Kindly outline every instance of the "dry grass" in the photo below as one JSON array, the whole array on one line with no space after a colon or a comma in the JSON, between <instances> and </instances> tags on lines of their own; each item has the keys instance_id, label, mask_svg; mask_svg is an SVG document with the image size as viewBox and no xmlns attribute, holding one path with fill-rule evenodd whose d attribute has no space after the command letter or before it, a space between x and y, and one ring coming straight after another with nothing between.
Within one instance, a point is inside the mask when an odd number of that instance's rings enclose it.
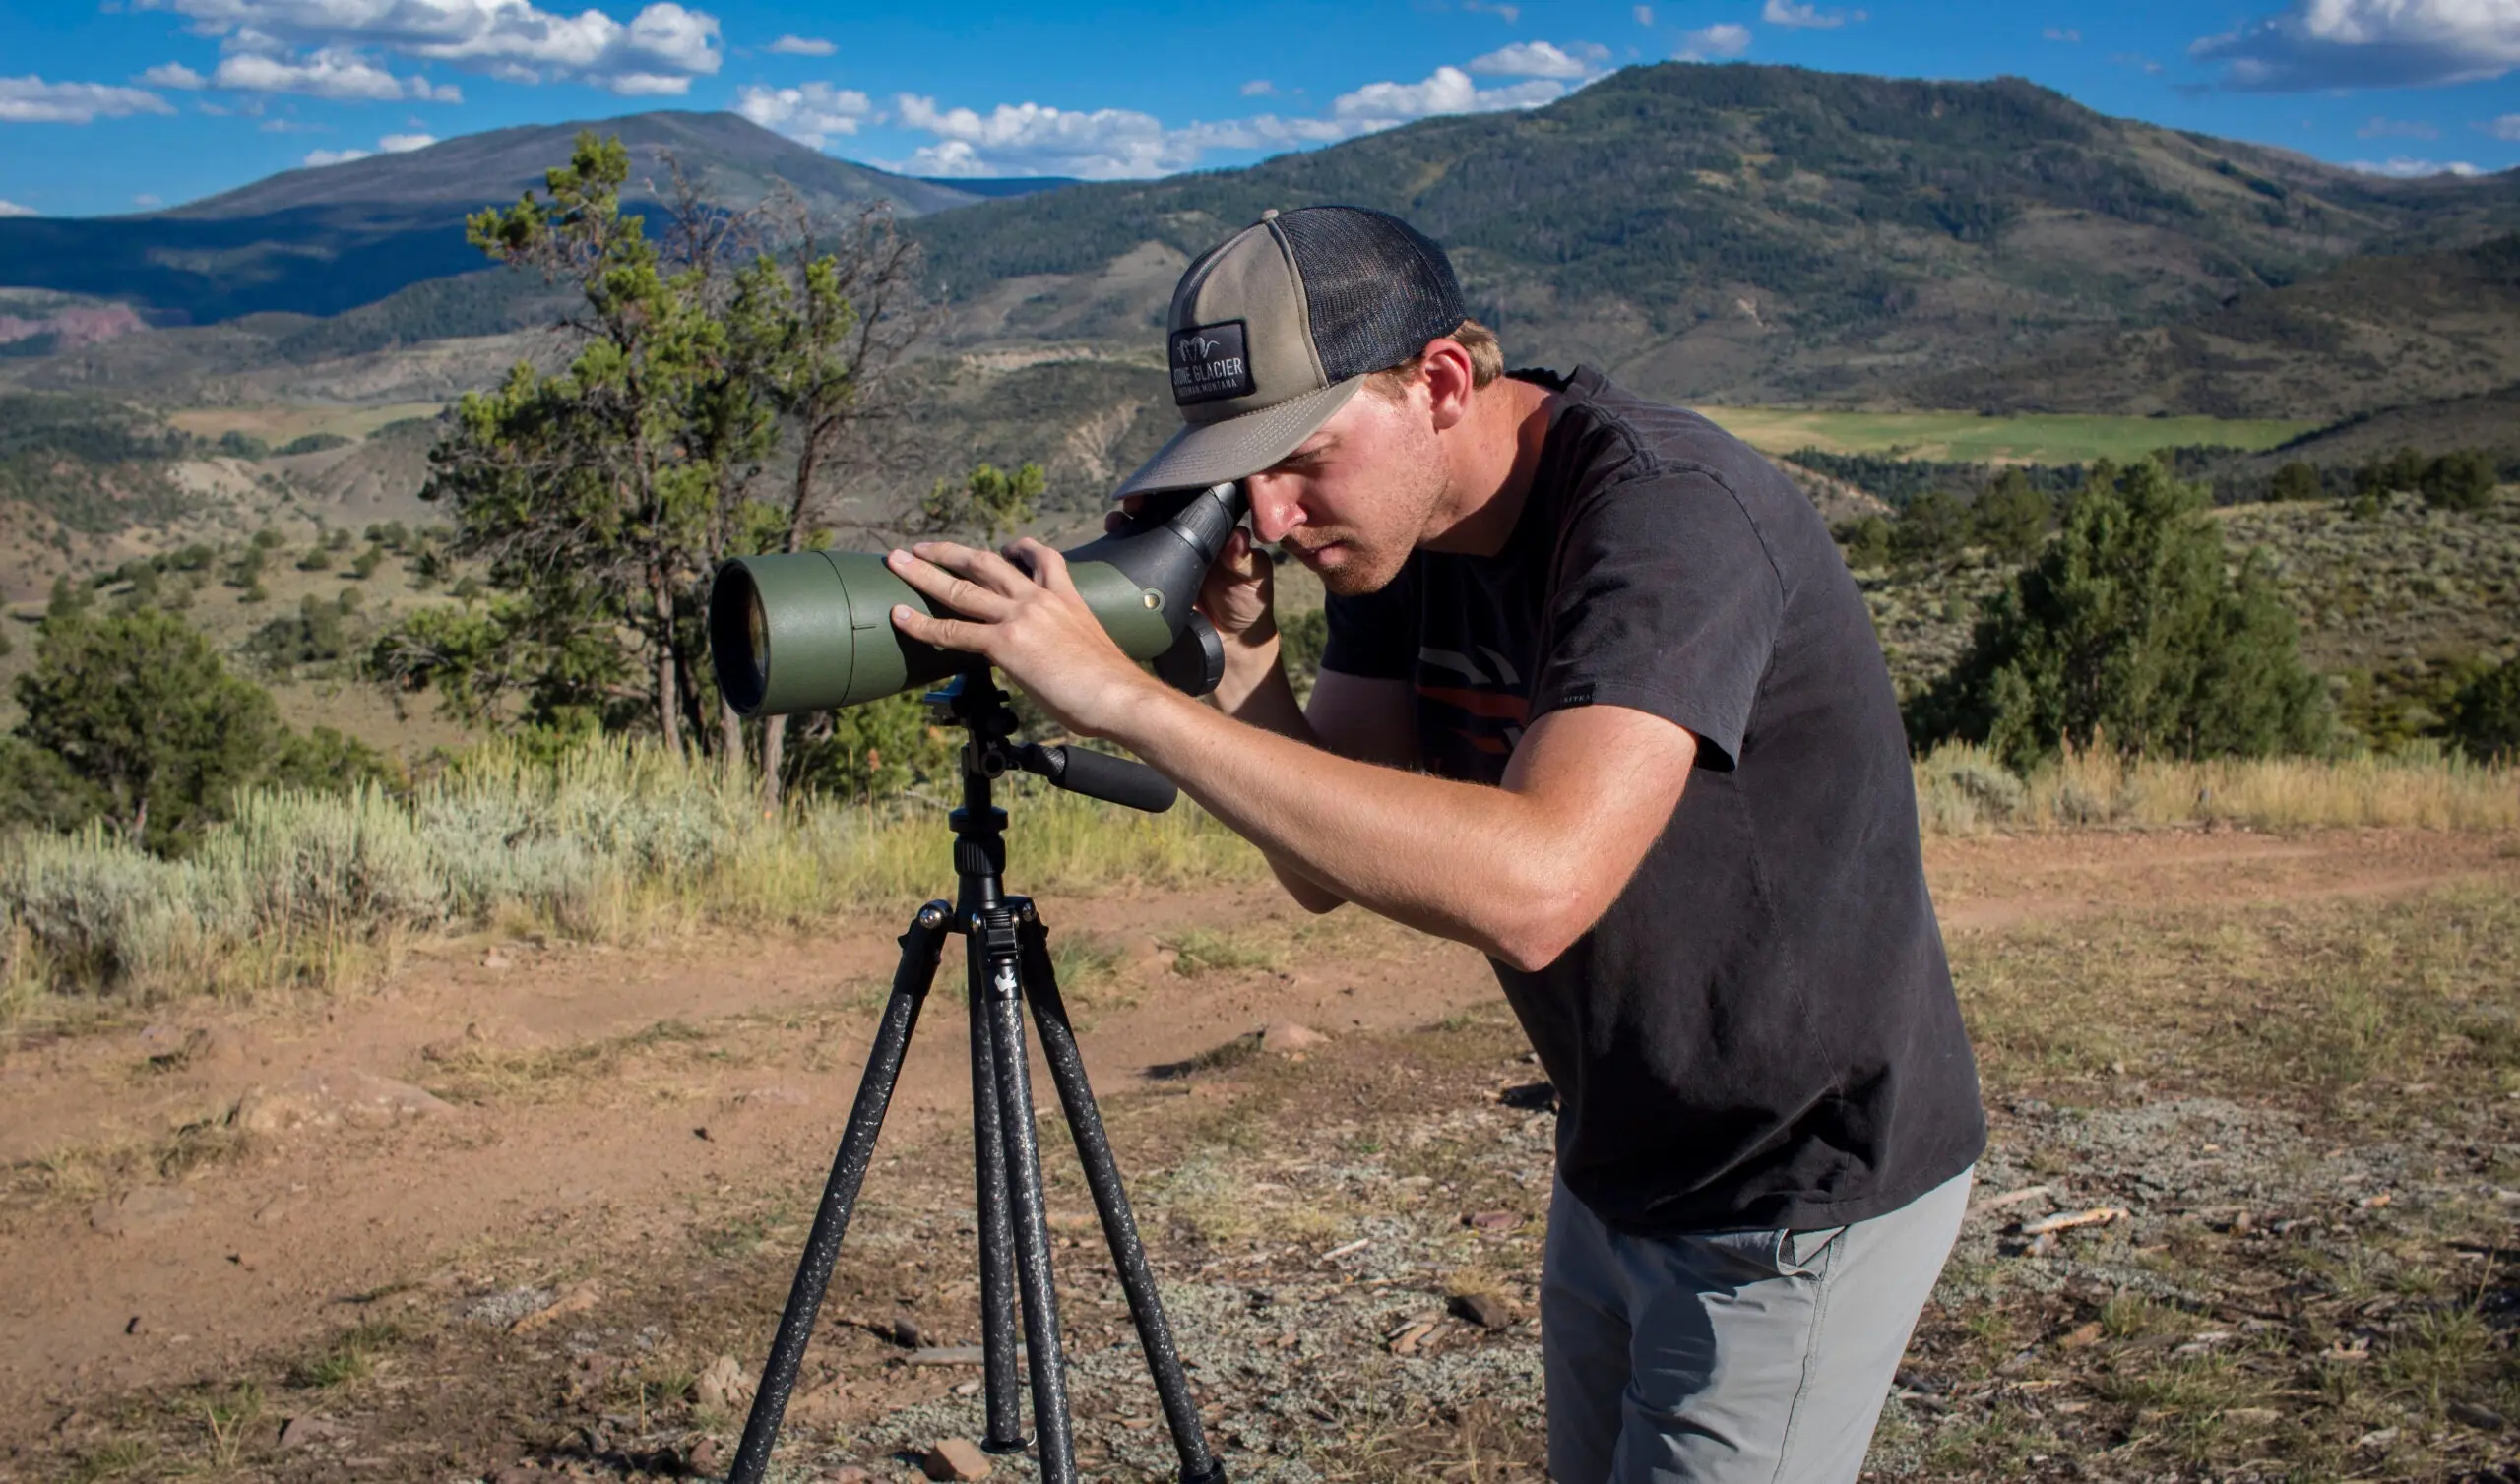
<instances>
[{"instance_id":1,"label":"dry grass","mask_svg":"<svg viewBox=\"0 0 2520 1484\"><path fill-rule=\"evenodd\" d=\"M2078 751L2023 779L2007 771L1982 748L1952 743L1916 764L1921 820L1927 835L1967 835L1996 830L2229 825L2267 830L2382 827L2485 832L2520 828L2520 767L2480 765L2436 754L2334 761L2291 758L2198 762L2123 760L2108 752Z\"/></svg>"}]
</instances>

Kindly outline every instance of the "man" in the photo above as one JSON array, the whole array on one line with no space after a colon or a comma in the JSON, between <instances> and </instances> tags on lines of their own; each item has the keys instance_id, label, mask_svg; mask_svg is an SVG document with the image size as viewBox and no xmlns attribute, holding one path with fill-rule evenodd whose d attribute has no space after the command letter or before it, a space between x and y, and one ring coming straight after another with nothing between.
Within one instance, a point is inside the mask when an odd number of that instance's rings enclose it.
<instances>
[{"instance_id":1,"label":"man","mask_svg":"<svg viewBox=\"0 0 2520 1484\"><path fill-rule=\"evenodd\" d=\"M1318 572L1330 593L1330 646L1310 703L1299 710L1281 666L1267 561L1237 532L1201 594L1229 655L1214 708L1167 690L1121 655L1078 598L1058 553L1025 540L1002 556L938 542L892 554L894 571L961 618L894 611L906 635L987 655L1072 731L1123 743L1265 851L1291 893L1315 911L1347 901L1485 951L1563 1102L1541 1301L1552 1475L1562 1484L1854 1480L1910 1331L1959 1227L1984 1132L1975 1075L1922 874L1911 775L1892 686L1859 595L1815 511L1779 471L1699 416L1634 398L1591 371L1503 375L1493 337L1469 320L1443 251L1393 216L1320 207L1268 216L1193 264L1177 286L1168 324L1173 392L1187 425L1121 493L1245 481L1255 533Z\"/></svg>"}]
</instances>

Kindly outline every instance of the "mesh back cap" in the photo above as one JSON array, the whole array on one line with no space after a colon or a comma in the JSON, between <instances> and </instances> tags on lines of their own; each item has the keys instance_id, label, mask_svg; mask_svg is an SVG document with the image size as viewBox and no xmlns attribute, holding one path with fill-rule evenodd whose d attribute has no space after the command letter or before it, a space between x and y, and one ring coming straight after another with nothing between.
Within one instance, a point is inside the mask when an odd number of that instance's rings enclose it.
<instances>
[{"instance_id":1,"label":"mesh back cap","mask_svg":"<svg viewBox=\"0 0 2520 1484\"><path fill-rule=\"evenodd\" d=\"M1186 426L1120 486L1116 496L1208 485L1243 478L1285 459L1355 394L1366 375L1409 361L1468 318L1454 272L1442 248L1396 216L1368 209L1333 206L1270 214L1193 263L1176 285L1167 320L1167 360L1173 397Z\"/></svg>"}]
</instances>

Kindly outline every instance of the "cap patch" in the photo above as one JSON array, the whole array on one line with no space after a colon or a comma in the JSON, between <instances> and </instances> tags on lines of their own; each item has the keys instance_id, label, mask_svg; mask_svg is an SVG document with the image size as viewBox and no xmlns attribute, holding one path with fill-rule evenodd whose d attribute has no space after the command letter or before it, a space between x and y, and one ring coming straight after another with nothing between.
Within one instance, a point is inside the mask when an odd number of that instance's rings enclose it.
<instances>
[{"instance_id":1,"label":"cap patch","mask_svg":"<svg viewBox=\"0 0 2520 1484\"><path fill-rule=\"evenodd\" d=\"M1251 395L1255 387L1246 348L1246 324L1240 319L1178 330L1169 339L1169 360L1172 390L1176 405L1183 406Z\"/></svg>"}]
</instances>

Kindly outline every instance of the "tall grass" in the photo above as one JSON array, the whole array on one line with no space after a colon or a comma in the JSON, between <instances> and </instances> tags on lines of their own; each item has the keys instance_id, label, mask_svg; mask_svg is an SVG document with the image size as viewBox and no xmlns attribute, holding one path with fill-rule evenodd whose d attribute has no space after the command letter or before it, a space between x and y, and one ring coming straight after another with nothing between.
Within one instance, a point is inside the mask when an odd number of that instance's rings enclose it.
<instances>
[{"instance_id":1,"label":"tall grass","mask_svg":"<svg viewBox=\"0 0 2520 1484\"><path fill-rule=\"evenodd\" d=\"M2007 771L1984 750L1968 744L1946 744L1914 765L1922 824L1928 835L2102 827L2163 827L2215 824L2274 830L2333 827L2390 827L2466 831L2520 829L2520 767L2481 765L2432 752L2335 761L2298 758L2186 762L2124 759L2106 751L2074 752L2024 778Z\"/></svg>"},{"instance_id":2,"label":"tall grass","mask_svg":"<svg viewBox=\"0 0 2520 1484\"><path fill-rule=\"evenodd\" d=\"M25 834L0 844L0 1006L46 991L243 990L279 982L332 983L370 970L410 934L485 926L542 927L580 938L612 939L713 923L772 926L803 922L848 908L909 903L953 891L950 838L941 810L909 806L875 809L808 798L766 818L749 788L725 782L715 769L645 746L598 743L546 762L493 743L405 798L372 788L346 795L256 791L180 861L148 855L99 827L73 835ZM1010 807L1010 879L1019 890L1178 885L1260 873L1258 856L1206 815L1186 806L1155 818L1110 809L1022 780L1002 790Z\"/></svg>"},{"instance_id":3,"label":"tall grass","mask_svg":"<svg viewBox=\"0 0 2520 1484\"><path fill-rule=\"evenodd\" d=\"M864 806L808 798L765 818L749 788L726 783L712 767L639 745L599 742L549 761L492 743L406 797L371 788L347 795L257 791L180 861L145 854L100 828L74 835L24 834L0 842L0 1020L51 993L238 991L284 983L335 984L383 971L414 935L494 927L612 941L714 924L778 928L855 908L899 909L953 889L950 842L942 811L926 805ZM2086 753L2023 779L1966 746L1940 749L1915 767L1923 826L1928 835L2217 822L2271 828L2378 825L2477 831L2520 828L2520 772L2442 759L2349 762L2129 763ZM1025 779L1008 779L1010 885L1030 893L1175 887L1263 876L1259 854L1189 803L1157 817L1102 806Z\"/></svg>"}]
</instances>

